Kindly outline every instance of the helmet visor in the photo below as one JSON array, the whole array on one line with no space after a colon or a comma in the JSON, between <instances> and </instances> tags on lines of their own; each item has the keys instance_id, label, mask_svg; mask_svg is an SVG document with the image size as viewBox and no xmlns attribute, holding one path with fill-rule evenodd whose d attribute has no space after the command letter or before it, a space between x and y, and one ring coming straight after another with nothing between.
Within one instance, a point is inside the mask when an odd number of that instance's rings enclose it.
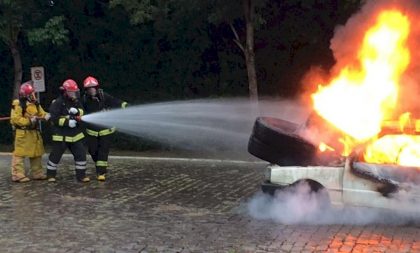
<instances>
[{"instance_id":1,"label":"helmet visor","mask_svg":"<svg viewBox=\"0 0 420 253\"><path fill-rule=\"evenodd\" d=\"M31 102L32 103L36 102L37 100L37 99L34 92L32 93L27 96L26 97L27 101Z\"/></svg>"},{"instance_id":2,"label":"helmet visor","mask_svg":"<svg viewBox=\"0 0 420 253\"><path fill-rule=\"evenodd\" d=\"M97 89L93 87L91 87L87 89L86 92L87 94L91 96L95 96L97 93Z\"/></svg>"},{"instance_id":3,"label":"helmet visor","mask_svg":"<svg viewBox=\"0 0 420 253\"><path fill-rule=\"evenodd\" d=\"M72 100L77 100L79 96L79 91L66 91L66 96Z\"/></svg>"}]
</instances>

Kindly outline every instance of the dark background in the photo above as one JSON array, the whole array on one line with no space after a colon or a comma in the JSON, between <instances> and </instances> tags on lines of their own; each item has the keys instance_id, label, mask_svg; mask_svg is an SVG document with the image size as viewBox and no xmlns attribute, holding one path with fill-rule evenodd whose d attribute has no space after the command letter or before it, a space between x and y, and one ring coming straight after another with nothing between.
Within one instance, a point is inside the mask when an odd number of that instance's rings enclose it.
<instances>
[{"instance_id":1,"label":"dark background","mask_svg":"<svg viewBox=\"0 0 420 253\"><path fill-rule=\"evenodd\" d=\"M66 78L72 78L80 85L87 75L92 75L98 78L104 90L132 104L200 98L248 96L247 72L243 53L233 41L234 37L229 25L231 22L237 30L241 41L245 39L244 21L241 14L227 14L219 10L222 6L193 8L189 1L178 1L176 5L166 5L165 15L156 15L140 22L133 22L131 14L121 4L111 8L108 1L91 0L81 1L57 1L52 2L48 1L30 1L43 13L38 18L24 17L24 25L34 27L41 26L48 18L59 15L64 15L64 25L68 32L68 40L60 46L48 43L29 44L24 31L19 38L19 46L23 64L23 81L30 80L30 66L44 66L47 91L41 94L41 103L46 110L58 93L58 88ZM256 10L255 35L255 49L259 96L269 95L290 98L296 97L302 89L300 80L311 66L320 66L327 70L334 64L329 42L337 25L344 24L348 17L360 8L360 1L317 0L288 1L262 1ZM9 116L12 97L14 72L13 61L8 45L0 42L0 116ZM126 136L119 134L114 146L122 149L139 150L163 148L155 143L134 141ZM0 123L0 144L5 150L11 151L12 135L8 122L4 121ZM49 143L48 127L44 127L45 142Z\"/></svg>"}]
</instances>

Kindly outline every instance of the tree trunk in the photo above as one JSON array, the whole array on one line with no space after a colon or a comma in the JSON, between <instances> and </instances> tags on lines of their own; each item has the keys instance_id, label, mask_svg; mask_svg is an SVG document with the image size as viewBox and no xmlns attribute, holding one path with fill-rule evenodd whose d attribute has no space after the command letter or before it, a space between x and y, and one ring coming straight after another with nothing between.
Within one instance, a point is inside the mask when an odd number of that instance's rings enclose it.
<instances>
[{"instance_id":1,"label":"tree trunk","mask_svg":"<svg viewBox=\"0 0 420 253\"><path fill-rule=\"evenodd\" d=\"M243 0L244 13L246 24L246 42L244 50L245 57L247 69L249 86L249 93L251 101L258 101L258 89L256 72L255 65L254 41L254 25L253 27L254 16L255 8L254 10L253 0Z\"/></svg>"},{"instance_id":2,"label":"tree trunk","mask_svg":"<svg viewBox=\"0 0 420 253\"><path fill-rule=\"evenodd\" d=\"M10 46L10 48L12 55L14 63L14 82L13 93L13 97L16 98L18 97L19 89L22 82L22 63L20 53L18 47L16 43L12 43Z\"/></svg>"}]
</instances>

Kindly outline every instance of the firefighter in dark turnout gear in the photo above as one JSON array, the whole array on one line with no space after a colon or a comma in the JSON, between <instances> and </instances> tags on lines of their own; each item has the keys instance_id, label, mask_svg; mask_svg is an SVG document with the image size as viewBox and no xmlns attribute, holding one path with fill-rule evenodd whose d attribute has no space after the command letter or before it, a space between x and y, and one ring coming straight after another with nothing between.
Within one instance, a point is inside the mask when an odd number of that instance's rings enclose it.
<instances>
[{"instance_id":1,"label":"firefighter in dark turnout gear","mask_svg":"<svg viewBox=\"0 0 420 253\"><path fill-rule=\"evenodd\" d=\"M112 134L115 132L115 128L106 128L92 124L86 124L86 136L88 151L95 163L97 176L97 180L101 181L105 181L107 172L109 151ZM127 103L108 94L99 88L99 83L96 78L89 76L84 80L84 88L83 105L86 111L86 114L117 108L126 108Z\"/></svg>"},{"instance_id":2,"label":"firefighter in dark turnout gear","mask_svg":"<svg viewBox=\"0 0 420 253\"><path fill-rule=\"evenodd\" d=\"M47 176L49 182L55 182L56 180L57 167L65 150L69 148L74 158L75 164L76 180L83 182L88 182L91 180L86 175L86 152L83 143L84 135L80 120L84 113L83 108L79 100L79 89L76 82L73 80L69 79L64 82L60 88L62 95L55 99L52 103L49 109L51 116L50 120L53 126L52 138L53 142L52 150L49 156L49 160L47 164Z\"/></svg>"}]
</instances>

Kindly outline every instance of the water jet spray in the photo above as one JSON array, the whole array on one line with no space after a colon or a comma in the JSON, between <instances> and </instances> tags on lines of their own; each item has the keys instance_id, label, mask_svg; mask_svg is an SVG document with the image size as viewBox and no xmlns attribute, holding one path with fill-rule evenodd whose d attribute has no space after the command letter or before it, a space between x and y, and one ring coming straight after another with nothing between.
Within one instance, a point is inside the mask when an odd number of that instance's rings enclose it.
<instances>
[{"instance_id":1,"label":"water jet spray","mask_svg":"<svg viewBox=\"0 0 420 253\"><path fill-rule=\"evenodd\" d=\"M83 121L107 127L115 127L121 132L158 142L183 149L207 151L231 151L248 155L246 148L248 140L256 116L264 115L285 118L291 121L300 122L305 119L307 113L302 105L295 101L267 99L260 100L258 105L246 99L237 99L210 99L178 101L131 106L127 108L107 111L82 116Z\"/></svg>"}]
</instances>

